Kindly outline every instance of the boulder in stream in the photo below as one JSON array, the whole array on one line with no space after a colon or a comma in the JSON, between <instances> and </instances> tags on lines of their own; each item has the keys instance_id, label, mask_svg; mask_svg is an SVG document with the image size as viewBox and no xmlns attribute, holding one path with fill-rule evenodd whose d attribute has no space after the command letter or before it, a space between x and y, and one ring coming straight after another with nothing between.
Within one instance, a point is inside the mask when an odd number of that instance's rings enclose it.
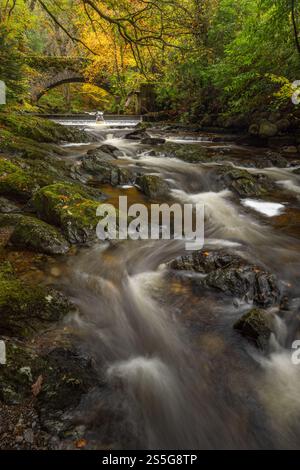
<instances>
[{"instance_id":1,"label":"boulder in stream","mask_svg":"<svg viewBox=\"0 0 300 470\"><path fill-rule=\"evenodd\" d=\"M231 190L236 193L240 197L255 197L264 196L274 189L274 183L268 177L263 174L254 175L246 170L224 166L217 170L218 177L218 181L222 183L222 188L226 189L227 188Z\"/></svg>"},{"instance_id":2,"label":"boulder in stream","mask_svg":"<svg viewBox=\"0 0 300 470\"><path fill-rule=\"evenodd\" d=\"M125 135L125 139L138 141L151 138L151 136L143 129L137 129Z\"/></svg>"},{"instance_id":3,"label":"boulder in stream","mask_svg":"<svg viewBox=\"0 0 300 470\"><path fill-rule=\"evenodd\" d=\"M267 349L269 341L272 331L271 326L270 315L266 312L262 310L256 309L252 309L244 315L234 324L234 328L238 331L251 342L257 347L261 349Z\"/></svg>"},{"instance_id":4,"label":"boulder in stream","mask_svg":"<svg viewBox=\"0 0 300 470\"><path fill-rule=\"evenodd\" d=\"M204 287L217 290L231 296L251 302L260 307L268 307L279 303L281 295L280 290L279 283L275 275L269 273L259 266L249 264L242 258L237 255L233 255L225 250L205 251L201 251L177 258L169 264L170 268L176 270L185 270L205 274L205 277L192 277L192 282L197 292L199 287Z\"/></svg>"},{"instance_id":5,"label":"boulder in stream","mask_svg":"<svg viewBox=\"0 0 300 470\"><path fill-rule=\"evenodd\" d=\"M110 144L104 144L100 146L98 150L100 150L105 153L110 155L115 159L116 159L121 156L122 156L122 151L118 148Z\"/></svg>"},{"instance_id":6,"label":"boulder in stream","mask_svg":"<svg viewBox=\"0 0 300 470\"><path fill-rule=\"evenodd\" d=\"M168 194L169 189L167 183L160 177L156 175L143 175L136 178L136 183L144 194L151 199L155 199L160 198Z\"/></svg>"},{"instance_id":7,"label":"boulder in stream","mask_svg":"<svg viewBox=\"0 0 300 470\"><path fill-rule=\"evenodd\" d=\"M133 184L135 177L133 172L126 168L112 164L108 159L108 161L100 160L96 154L92 154L94 155L89 155L83 158L81 168L78 166L77 171L81 172L82 169L88 174L92 176L92 181L103 184L111 184L112 186L128 184Z\"/></svg>"}]
</instances>

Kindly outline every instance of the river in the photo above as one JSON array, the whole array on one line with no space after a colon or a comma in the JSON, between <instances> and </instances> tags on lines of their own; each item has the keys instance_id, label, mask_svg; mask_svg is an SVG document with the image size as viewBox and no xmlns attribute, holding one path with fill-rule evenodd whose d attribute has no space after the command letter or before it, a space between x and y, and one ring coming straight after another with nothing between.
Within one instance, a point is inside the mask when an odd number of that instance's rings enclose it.
<instances>
[{"instance_id":1,"label":"river","mask_svg":"<svg viewBox=\"0 0 300 470\"><path fill-rule=\"evenodd\" d=\"M282 314L277 307L269 308L276 320L276 330L270 340L270 347L267 353L255 348L233 328L234 323L249 309L249 302L236 300L209 290L194 290L191 279L196 273L180 273L170 277L168 261L186 253L184 245L180 240L126 241L110 244L99 243L83 249L66 264L59 266L60 276L56 282L70 295L80 312L69 319L69 326L76 332L81 352L92 357L105 386L90 393L77 409L77 420L86 427L88 439L97 448L110 445L114 448L137 449L248 449L298 448L300 436L300 366L293 365L291 358L291 343L299 334L299 278L300 256L299 243L300 229L292 222L299 219L300 178L292 166L285 168L246 165L250 174L266 174L278 189L267 199L240 198L227 188L217 189L216 170L226 163L240 170L263 150L236 145L223 135L214 140L207 134L190 134L184 131L172 132L165 131L153 132L184 151L192 145L211 156L211 162L194 163L160 154L157 146L154 152L139 143L126 140L124 136L137 122L127 119L120 121L108 121L105 126L97 126L89 121L67 121L62 123L86 128L99 142L65 146L69 160L76 161L88 151L106 142L118 147L123 153L114 164L161 176L169 185L171 202L204 202L206 211L205 232L205 249L227 249L277 275L283 286L289 286L292 298L289 310ZM130 202L147 202L143 194L134 187L105 187L101 188L108 197L108 202L116 202L119 195L128 195Z\"/></svg>"}]
</instances>

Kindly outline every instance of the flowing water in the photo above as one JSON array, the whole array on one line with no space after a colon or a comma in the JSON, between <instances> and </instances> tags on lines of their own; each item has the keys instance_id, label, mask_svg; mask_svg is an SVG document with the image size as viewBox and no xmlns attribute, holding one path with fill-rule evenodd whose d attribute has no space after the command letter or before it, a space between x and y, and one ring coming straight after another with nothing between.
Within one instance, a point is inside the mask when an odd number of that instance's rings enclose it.
<instances>
[{"instance_id":1,"label":"flowing water","mask_svg":"<svg viewBox=\"0 0 300 470\"><path fill-rule=\"evenodd\" d=\"M289 169L267 168L260 170L248 168L251 173L265 173L277 184L278 191L271 200L239 199L227 189L216 190L214 169L220 162L194 164L157 154L153 156L151 149L123 138L136 122L125 120L97 127L90 122L73 121L73 125L84 127L102 142L116 145L123 152L116 164L140 169L145 173L158 174L168 182L170 189L170 200L180 202L200 202L206 204L205 249L224 248L243 257L252 263L259 263L278 276L283 286L289 286L293 299L290 310L283 315L273 308L276 321L276 334L272 336L269 354L256 350L233 329L233 324L252 306L244 302L233 302L233 298L206 291L193 290L190 278L200 274L184 273L170 277L167 262L186 252L182 241L126 241L109 244L100 243L84 249L65 265L60 283L71 296L80 311L68 321L78 336L81 350L92 357L104 386L92 391L79 406L77 418L87 429L95 448L110 446L117 448L212 449L298 448L300 443L300 367L291 363L291 344L294 339L300 338L299 319L300 294L298 280L300 263L299 232L290 231L288 226L277 228L282 216L293 218L299 209L300 178ZM214 142L207 136L178 135L165 135L176 146L191 145L206 146L213 155L224 155L224 161L240 168L256 151L236 146L228 142ZM134 187L114 188L105 185L102 189L112 203L121 195L127 194L130 202L146 202L144 196ZM67 146L69 159L77 159L100 143Z\"/></svg>"}]
</instances>

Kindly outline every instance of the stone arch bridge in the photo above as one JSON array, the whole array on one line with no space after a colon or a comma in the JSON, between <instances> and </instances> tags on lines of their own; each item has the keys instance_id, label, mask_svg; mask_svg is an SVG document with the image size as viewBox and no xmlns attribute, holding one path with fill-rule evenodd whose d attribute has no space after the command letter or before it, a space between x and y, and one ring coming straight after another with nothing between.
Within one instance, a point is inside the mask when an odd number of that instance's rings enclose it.
<instances>
[{"instance_id":1,"label":"stone arch bridge","mask_svg":"<svg viewBox=\"0 0 300 470\"><path fill-rule=\"evenodd\" d=\"M37 103L40 98L51 89L66 83L90 83L112 94L112 89L108 76L104 74L91 81L86 78L85 71L90 62L89 59L82 58L46 56L28 56L25 61L34 71L33 77L30 84L31 103ZM138 114L144 114L148 112L154 111L153 94L150 89L151 85L145 84L130 94L129 99L136 96L136 110Z\"/></svg>"}]
</instances>

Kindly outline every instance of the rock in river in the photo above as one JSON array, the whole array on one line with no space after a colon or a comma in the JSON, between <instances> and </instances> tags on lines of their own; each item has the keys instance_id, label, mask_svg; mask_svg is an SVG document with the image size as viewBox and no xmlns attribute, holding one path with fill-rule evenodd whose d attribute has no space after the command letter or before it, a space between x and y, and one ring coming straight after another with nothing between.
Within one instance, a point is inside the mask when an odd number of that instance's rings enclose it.
<instances>
[{"instance_id":1,"label":"rock in river","mask_svg":"<svg viewBox=\"0 0 300 470\"><path fill-rule=\"evenodd\" d=\"M274 183L266 176L262 174L254 175L245 170L229 167L224 166L218 170L218 179L222 184L222 188L228 188L238 194L239 197L256 197L263 196L267 194L274 189Z\"/></svg>"},{"instance_id":2,"label":"rock in river","mask_svg":"<svg viewBox=\"0 0 300 470\"><path fill-rule=\"evenodd\" d=\"M276 304L280 301L280 292L279 283L275 275L267 272L262 268L258 266L249 264L243 259L238 256L230 254L223 250L219 250L211 252L201 251L182 257L178 258L169 264L170 269L196 271L207 275L203 278L194 277L192 281L196 289L203 287L216 289L228 295L251 302L258 306L267 307Z\"/></svg>"},{"instance_id":3,"label":"rock in river","mask_svg":"<svg viewBox=\"0 0 300 470\"><path fill-rule=\"evenodd\" d=\"M92 180L104 184L110 184L114 186L128 184L132 184L135 178L133 174L129 169L117 166L113 164L108 160L103 160L103 158L99 157L99 154L93 153L92 155L88 155L82 159L82 166L77 170L80 172L82 168L87 174L92 175Z\"/></svg>"},{"instance_id":4,"label":"rock in river","mask_svg":"<svg viewBox=\"0 0 300 470\"><path fill-rule=\"evenodd\" d=\"M235 323L234 328L237 330L251 342L256 346L262 349L266 349L272 332L270 315L263 311L258 309L252 309L244 315Z\"/></svg>"},{"instance_id":5,"label":"rock in river","mask_svg":"<svg viewBox=\"0 0 300 470\"><path fill-rule=\"evenodd\" d=\"M136 180L136 184L140 187L142 192L147 196L152 199L156 199L164 196L168 193L169 189L167 183L163 179L156 175L145 175L139 176Z\"/></svg>"},{"instance_id":6,"label":"rock in river","mask_svg":"<svg viewBox=\"0 0 300 470\"><path fill-rule=\"evenodd\" d=\"M143 129L138 129L125 135L125 139L138 141L151 138L151 136Z\"/></svg>"}]
</instances>

